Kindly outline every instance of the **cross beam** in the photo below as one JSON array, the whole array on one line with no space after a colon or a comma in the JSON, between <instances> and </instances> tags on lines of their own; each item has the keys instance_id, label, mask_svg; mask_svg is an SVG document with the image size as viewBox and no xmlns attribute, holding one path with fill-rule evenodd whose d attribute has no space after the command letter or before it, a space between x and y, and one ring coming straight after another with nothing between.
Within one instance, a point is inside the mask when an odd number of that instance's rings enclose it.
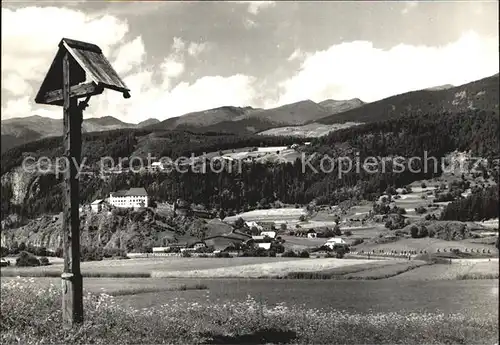
<instances>
[{"instance_id":1,"label":"cross beam","mask_svg":"<svg viewBox=\"0 0 500 345\"><path fill-rule=\"evenodd\" d=\"M101 94L103 92L104 88L95 84L94 82L93 82L72 86L69 91L69 98L79 98L97 95ZM62 105L64 101L63 90L59 88L59 90L50 91L46 93L42 97L41 101L45 104Z\"/></svg>"}]
</instances>

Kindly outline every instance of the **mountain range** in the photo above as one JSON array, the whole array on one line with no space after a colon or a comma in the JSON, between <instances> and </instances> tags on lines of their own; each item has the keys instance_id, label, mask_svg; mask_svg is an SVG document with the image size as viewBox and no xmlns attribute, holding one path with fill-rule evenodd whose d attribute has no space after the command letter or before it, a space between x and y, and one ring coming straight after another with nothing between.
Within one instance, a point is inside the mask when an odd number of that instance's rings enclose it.
<instances>
[{"instance_id":1,"label":"mountain range","mask_svg":"<svg viewBox=\"0 0 500 345\"><path fill-rule=\"evenodd\" d=\"M36 115L27 117L7 119L1 122L1 139L2 153L12 147L28 142L47 137L62 135L63 127L63 123L61 119L55 119ZM82 129L83 132L98 132L124 128L140 128L160 123L158 119L148 119L137 124L126 123L111 116L106 116L98 118L88 118L83 120Z\"/></svg>"},{"instance_id":2,"label":"mountain range","mask_svg":"<svg viewBox=\"0 0 500 345\"><path fill-rule=\"evenodd\" d=\"M359 106L364 103L357 99L344 101L326 100L323 105L309 100L293 103L270 109L263 109L248 107L241 107L227 106L196 112L189 113L181 116L169 118L161 122L156 119L149 119L137 124L126 123L112 116L84 119L82 127L83 132L98 132L116 129L131 128L145 128L155 130L187 130L195 132L217 131L222 132L253 133L262 131L271 128L284 125L300 125L313 120L319 119L330 114ZM12 147L31 141L52 136L58 136L62 134L63 125L61 119L54 119L35 115L27 117L9 119L1 122L2 146L2 153Z\"/></svg>"},{"instance_id":3,"label":"mountain range","mask_svg":"<svg viewBox=\"0 0 500 345\"><path fill-rule=\"evenodd\" d=\"M445 85L404 93L366 104L358 98L347 100L338 100L328 99L318 103L307 100L268 109L245 107L226 106L190 113L160 121L156 119L148 119L138 124L126 123L112 116L85 119L83 123L83 132L96 132L127 128L142 128L155 131L174 130L184 130L194 132L211 132L245 134L260 133L279 135L286 133L325 133L343 127L338 124L357 124L387 120L392 118L411 113L436 113L440 111L458 112L473 108L498 111L499 97L499 78L497 74L490 77L459 86ZM62 135L62 120L33 115L28 117L9 119L1 122L1 136L2 152L21 144L46 137ZM322 130L315 131L315 126ZM274 132L270 129L281 129ZM332 126L331 130L324 126Z\"/></svg>"}]
</instances>

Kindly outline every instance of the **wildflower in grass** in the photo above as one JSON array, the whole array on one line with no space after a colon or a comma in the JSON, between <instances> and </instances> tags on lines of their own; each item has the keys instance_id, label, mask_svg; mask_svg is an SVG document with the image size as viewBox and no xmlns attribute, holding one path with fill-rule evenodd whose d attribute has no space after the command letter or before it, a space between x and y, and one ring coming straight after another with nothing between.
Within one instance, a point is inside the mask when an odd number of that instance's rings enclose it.
<instances>
[{"instance_id":1,"label":"wildflower in grass","mask_svg":"<svg viewBox=\"0 0 500 345\"><path fill-rule=\"evenodd\" d=\"M188 343L193 344L207 342L212 338L220 336L233 337L235 343L239 337L260 331L266 334L274 332L290 332L293 336L291 343L331 344L333 338L337 343L477 343L494 342L498 337L495 316L479 318L466 318L460 314L399 312L362 314L339 310L310 309L303 306L289 306L283 303L273 306L269 306L259 302L250 295L244 301L208 302L191 302L178 298L169 303L150 308L136 309L119 305L115 298L106 293L98 294L86 293L84 297L86 320L82 326L72 331L61 330L61 297L59 288L53 285L41 289L33 280L18 279L2 283L1 322L2 332L0 336L1 343L73 343L77 344L94 343L106 344L111 343L127 344L148 343Z\"/></svg>"}]
</instances>

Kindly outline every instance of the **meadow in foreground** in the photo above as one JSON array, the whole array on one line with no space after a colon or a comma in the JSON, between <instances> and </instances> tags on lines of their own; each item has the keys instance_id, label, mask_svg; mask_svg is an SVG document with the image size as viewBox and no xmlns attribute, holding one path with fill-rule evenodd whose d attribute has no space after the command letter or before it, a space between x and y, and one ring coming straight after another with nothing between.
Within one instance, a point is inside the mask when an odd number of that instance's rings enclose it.
<instances>
[{"instance_id":1,"label":"meadow in foreground","mask_svg":"<svg viewBox=\"0 0 500 345\"><path fill-rule=\"evenodd\" d=\"M152 308L138 310L119 306L113 297L105 294L86 294L84 301L86 322L79 327L67 332L61 328L60 289L54 285L42 288L33 281L19 278L2 284L1 314L0 323L2 331L0 339L3 344L59 344L63 343L126 344L138 343L159 344L197 343L236 344L240 343L265 344L288 343L292 344L399 343L411 344L424 343L429 344L454 343L495 343L498 338L497 321L467 317L458 314L418 313L371 313L361 314L336 310L330 311L297 308L279 305L272 308L258 303L249 296L246 301L222 304L210 301L208 292L206 303L174 302Z\"/></svg>"}]
</instances>

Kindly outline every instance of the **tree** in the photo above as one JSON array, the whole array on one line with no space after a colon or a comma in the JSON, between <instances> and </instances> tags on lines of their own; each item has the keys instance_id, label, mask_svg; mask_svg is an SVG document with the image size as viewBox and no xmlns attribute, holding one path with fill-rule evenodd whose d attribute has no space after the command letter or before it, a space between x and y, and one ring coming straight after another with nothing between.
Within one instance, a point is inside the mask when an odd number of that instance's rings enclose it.
<instances>
[{"instance_id":1,"label":"tree","mask_svg":"<svg viewBox=\"0 0 500 345\"><path fill-rule=\"evenodd\" d=\"M22 251L19 256L16 260L16 266L21 267L25 267L40 266L40 261L32 254L25 251Z\"/></svg>"},{"instance_id":2,"label":"tree","mask_svg":"<svg viewBox=\"0 0 500 345\"><path fill-rule=\"evenodd\" d=\"M251 235L259 235L260 231L259 230L256 226L252 226L250 230Z\"/></svg>"},{"instance_id":3,"label":"tree","mask_svg":"<svg viewBox=\"0 0 500 345\"><path fill-rule=\"evenodd\" d=\"M415 208L415 212L418 214L423 214L427 212L426 208L422 206L418 206L420 207Z\"/></svg>"},{"instance_id":4,"label":"tree","mask_svg":"<svg viewBox=\"0 0 500 345\"><path fill-rule=\"evenodd\" d=\"M244 227L245 223L246 222L242 219L244 218L239 217L235 222L234 224L237 229L240 229Z\"/></svg>"},{"instance_id":5,"label":"tree","mask_svg":"<svg viewBox=\"0 0 500 345\"><path fill-rule=\"evenodd\" d=\"M419 230L417 226L416 225L412 225L412 227L410 229L410 233L412 238L418 238Z\"/></svg>"},{"instance_id":6,"label":"tree","mask_svg":"<svg viewBox=\"0 0 500 345\"><path fill-rule=\"evenodd\" d=\"M219 218L222 220L226 217L226 213L222 208L219 213Z\"/></svg>"},{"instance_id":7,"label":"tree","mask_svg":"<svg viewBox=\"0 0 500 345\"><path fill-rule=\"evenodd\" d=\"M337 236L341 236L342 234L340 227L338 224L336 224L333 229L334 235Z\"/></svg>"},{"instance_id":8,"label":"tree","mask_svg":"<svg viewBox=\"0 0 500 345\"><path fill-rule=\"evenodd\" d=\"M280 228L282 231L286 231L287 229L287 224L286 223L282 223L280 226Z\"/></svg>"}]
</instances>

